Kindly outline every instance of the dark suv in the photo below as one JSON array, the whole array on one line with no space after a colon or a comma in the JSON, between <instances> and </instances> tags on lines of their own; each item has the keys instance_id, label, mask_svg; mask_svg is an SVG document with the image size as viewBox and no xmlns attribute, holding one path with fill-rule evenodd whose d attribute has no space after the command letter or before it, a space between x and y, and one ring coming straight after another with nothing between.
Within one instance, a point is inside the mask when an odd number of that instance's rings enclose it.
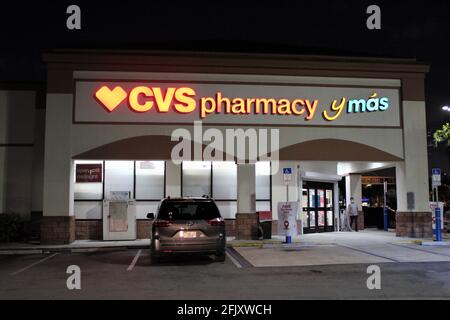
<instances>
[{"instance_id":1,"label":"dark suv","mask_svg":"<svg viewBox=\"0 0 450 320\"><path fill-rule=\"evenodd\" d=\"M173 198L168 197L162 200L158 208L157 214L149 213L147 217L154 220L151 233L151 256L152 264L159 262L161 256L167 255L171 253L200 253L215 254L217 261L225 261L225 255L226 240L225 229L225 223L215 203L211 198L203 197L195 198L191 197Z\"/></svg>"}]
</instances>

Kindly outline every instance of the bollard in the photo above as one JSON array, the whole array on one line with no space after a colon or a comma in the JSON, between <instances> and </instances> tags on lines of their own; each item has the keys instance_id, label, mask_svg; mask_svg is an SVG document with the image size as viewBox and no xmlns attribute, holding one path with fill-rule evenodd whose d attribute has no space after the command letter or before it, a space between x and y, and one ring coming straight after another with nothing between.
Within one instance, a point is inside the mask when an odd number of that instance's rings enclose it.
<instances>
[{"instance_id":1,"label":"bollard","mask_svg":"<svg viewBox=\"0 0 450 320\"><path fill-rule=\"evenodd\" d=\"M383 212L383 219L384 231L388 231L388 212L387 207L384 207Z\"/></svg>"},{"instance_id":2,"label":"bollard","mask_svg":"<svg viewBox=\"0 0 450 320\"><path fill-rule=\"evenodd\" d=\"M286 243L288 244L292 243L292 239L291 236L286 236Z\"/></svg>"},{"instance_id":3,"label":"bollard","mask_svg":"<svg viewBox=\"0 0 450 320\"><path fill-rule=\"evenodd\" d=\"M436 236L436 240L434 241L442 241L442 237L441 222L440 210L439 206L436 206L435 213L435 224Z\"/></svg>"}]
</instances>

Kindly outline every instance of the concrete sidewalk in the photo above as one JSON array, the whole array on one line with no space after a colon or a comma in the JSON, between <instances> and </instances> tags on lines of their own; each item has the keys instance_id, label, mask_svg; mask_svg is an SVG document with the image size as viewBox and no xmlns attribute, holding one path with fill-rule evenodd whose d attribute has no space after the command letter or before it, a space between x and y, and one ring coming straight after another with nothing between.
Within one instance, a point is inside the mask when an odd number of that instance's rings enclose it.
<instances>
[{"instance_id":1,"label":"concrete sidewalk","mask_svg":"<svg viewBox=\"0 0 450 320\"><path fill-rule=\"evenodd\" d=\"M377 263L450 261L450 242L446 241L436 246L422 246L421 243L431 243L432 239L417 239L396 237L394 232L387 232L375 230L366 230L358 232L347 232L321 233L302 235L291 244L284 244L281 237L277 237L269 241L255 242L233 240L229 242L241 256L251 265L255 267L311 266L317 265L358 264L362 263L373 264Z\"/></svg>"},{"instance_id":2,"label":"concrete sidewalk","mask_svg":"<svg viewBox=\"0 0 450 320\"><path fill-rule=\"evenodd\" d=\"M234 247L266 247L270 246L291 247L302 245L334 244L337 241L343 241L351 244L366 243L370 243L374 242L379 243L385 243L389 242L396 243L407 243L423 245L450 245L450 238L446 235L443 236L443 241L438 243L429 238L419 238L397 237L394 229L391 229L387 232L375 229L366 229L359 232L335 232L315 233L300 235L296 238L292 238L292 244L286 244L284 236L273 235L271 239L259 240L237 240L233 237L228 237L226 242Z\"/></svg>"}]
</instances>

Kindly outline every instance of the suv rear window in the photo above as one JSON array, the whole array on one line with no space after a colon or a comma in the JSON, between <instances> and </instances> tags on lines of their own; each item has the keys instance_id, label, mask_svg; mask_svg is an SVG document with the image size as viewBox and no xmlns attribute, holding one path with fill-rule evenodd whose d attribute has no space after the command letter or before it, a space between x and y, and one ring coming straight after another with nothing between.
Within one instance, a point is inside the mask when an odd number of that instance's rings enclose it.
<instances>
[{"instance_id":1,"label":"suv rear window","mask_svg":"<svg viewBox=\"0 0 450 320\"><path fill-rule=\"evenodd\" d=\"M158 217L158 219L167 220L208 220L221 217L219 211L216 205L211 201L174 201L171 200L162 202Z\"/></svg>"}]
</instances>

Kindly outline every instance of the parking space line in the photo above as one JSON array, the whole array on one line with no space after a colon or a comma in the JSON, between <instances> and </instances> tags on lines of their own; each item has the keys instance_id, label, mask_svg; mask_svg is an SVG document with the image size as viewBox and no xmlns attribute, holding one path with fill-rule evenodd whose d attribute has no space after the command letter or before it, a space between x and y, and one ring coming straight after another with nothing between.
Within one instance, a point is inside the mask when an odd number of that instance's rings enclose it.
<instances>
[{"instance_id":1,"label":"parking space line","mask_svg":"<svg viewBox=\"0 0 450 320\"><path fill-rule=\"evenodd\" d=\"M242 264L241 266L238 261L228 252L228 250L227 248L226 253L227 257L230 259L237 268L242 268Z\"/></svg>"},{"instance_id":2,"label":"parking space line","mask_svg":"<svg viewBox=\"0 0 450 320\"><path fill-rule=\"evenodd\" d=\"M137 262L142 251L140 248L137 252L130 265L128 266L127 271L132 271L134 267Z\"/></svg>"},{"instance_id":3,"label":"parking space line","mask_svg":"<svg viewBox=\"0 0 450 320\"><path fill-rule=\"evenodd\" d=\"M445 253L443 253L433 252L433 251L420 248L410 247L408 246L395 243L390 243L391 245L400 247L409 249L414 250L431 254L441 256L450 257L450 255Z\"/></svg>"},{"instance_id":4,"label":"parking space line","mask_svg":"<svg viewBox=\"0 0 450 320\"><path fill-rule=\"evenodd\" d=\"M400 262L400 261L393 258L391 258L381 255L369 252L369 251L364 250L350 246L341 244L335 243L336 246L340 246L346 248L359 252L373 256L384 259L389 260L393 262Z\"/></svg>"},{"instance_id":5,"label":"parking space line","mask_svg":"<svg viewBox=\"0 0 450 320\"><path fill-rule=\"evenodd\" d=\"M244 268L255 267L246 259L236 250L232 247L228 247L226 250L227 254L237 261L240 266L241 264L241 268Z\"/></svg>"},{"instance_id":6,"label":"parking space line","mask_svg":"<svg viewBox=\"0 0 450 320\"><path fill-rule=\"evenodd\" d=\"M10 274L13 276L23 272L45 261L50 259L59 254L60 253L55 253L51 255L43 258L27 266L12 273Z\"/></svg>"}]
</instances>

